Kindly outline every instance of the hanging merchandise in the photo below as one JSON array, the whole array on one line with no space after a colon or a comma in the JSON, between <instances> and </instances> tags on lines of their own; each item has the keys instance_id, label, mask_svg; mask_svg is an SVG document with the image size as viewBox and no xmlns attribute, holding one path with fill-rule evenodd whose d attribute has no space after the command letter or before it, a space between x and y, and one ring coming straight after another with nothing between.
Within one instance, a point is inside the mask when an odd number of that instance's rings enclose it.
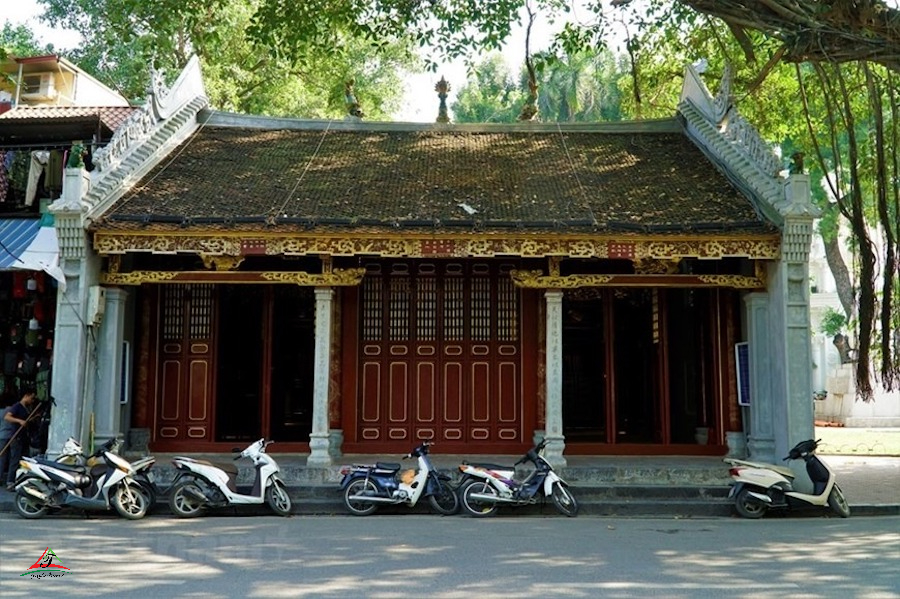
<instances>
[{"instance_id":1,"label":"hanging merchandise","mask_svg":"<svg viewBox=\"0 0 900 599\"><path fill-rule=\"evenodd\" d=\"M31 152L30 168L28 174L27 185L24 203L27 207L33 204L38 188L38 183L46 165L48 164L50 156L49 151L43 150L39 150Z\"/></svg>"},{"instance_id":2,"label":"hanging merchandise","mask_svg":"<svg viewBox=\"0 0 900 599\"><path fill-rule=\"evenodd\" d=\"M7 152L0 150L0 202L5 202L7 199L9 186L8 169L6 163Z\"/></svg>"},{"instance_id":3,"label":"hanging merchandise","mask_svg":"<svg viewBox=\"0 0 900 599\"><path fill-rule=\"evenodd\" d=\"M40 344L41 337L40 332L40 328L38 320L34 318L29 320L29 325L24 337L26 348L37 348Z\"/></svg>"},{"instance_id":4,"label":"hanging merchandise","mask_svg":"<svg viewBox=\"0 0 900 599\"><path fill-rule=\"evenodd\" d=\"M9 194L6 201L11 201L15 199L20 202L23 200L27 187L28 175L30 168L30 153L23 151L7 152L7 168L9 180Z\"/></svg>"},{"instance_id":5,"label":"hanging merchandise","mask_svg":"<svg viewBox=\"0 0 900 599\"><path fill-rule=\"evenodd\" d=\"M24 299L27 295L27 281L30 274L26 271L18 271L13 273L12 295L14 299Z\"/></svg>"}]
</instances>

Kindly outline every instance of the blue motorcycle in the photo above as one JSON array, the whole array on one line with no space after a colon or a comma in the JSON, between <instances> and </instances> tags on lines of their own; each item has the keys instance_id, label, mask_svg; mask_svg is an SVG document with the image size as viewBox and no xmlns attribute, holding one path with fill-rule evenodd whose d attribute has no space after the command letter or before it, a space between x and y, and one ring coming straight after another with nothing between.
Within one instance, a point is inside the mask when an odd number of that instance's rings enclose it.
<instances>
[{"instance_id":1,"label":"blue motorcycle","mask_svg":"<svg viewBox=\"0 0 900 599\"><path fill-rule=\"evenodd\" d=\"M401 470L401 464L397 463L377 462L373 464L356 464L343 466L340 472L343 476L340 487L345 505L351 514L358 516L370 515L381 505L400 505L415 506L421 498L426 497L433 510L438 514L449 515L456 513L459 507L459 500L450 483L450 476L437 472L428 458L431 441L424 441L402 459L417 458L418 470L411 469Z\"/></svg>"}]
</instances>

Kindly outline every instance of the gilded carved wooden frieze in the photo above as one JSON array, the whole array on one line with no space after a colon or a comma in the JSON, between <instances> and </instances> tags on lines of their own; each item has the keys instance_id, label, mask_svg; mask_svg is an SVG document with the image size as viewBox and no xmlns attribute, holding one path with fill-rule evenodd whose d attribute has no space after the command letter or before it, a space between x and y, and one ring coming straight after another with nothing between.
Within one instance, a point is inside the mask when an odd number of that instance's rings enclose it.
<instances>
[{"instance_id":1,"label":"gilded carved wooden frieze","mask_svg":"<svg viewBox=\"0 0 900 599\"><path fill-rule=\"evenodd\" d=\"M417 258L450 257L490 257L499 256L542 257L554 255L576 258L602 258L669 261L687 257L710 259L735 256L756 259L779 259L781 250L778 237L752 238L735 238L655 239L651 237L604 236L586 237L553 237L551 233L541 237L477 234L440 237L410 233L406 235L378 236L349 232L342 236L314 236L304 237L273 233L254 237L231 234L161 235L94 233L94 249L102 255L110 255L143 252L167 254L178 253L231 256L261 255L276 256L282 255L301 256L307 255L404 257Z\"/></svg>"},{"instance_id":2,"label":"gilded carved wooden frieze","mask_svg":"<svg viewBox=\"0 0 900 599\"><path fill-rule=\"evenodd\" d=\"M232 256L220 255L200 254L205 268L212 270L222 271L237 270L244 260L244 256Z\"/></svg>"},{"instance_id":3,"label":"gilded carved wooden frieze","mask_svg":"<svg viewBox=\"0 0 900 599\"><path fill-rule=\"evenodd\" d=\"M101 276L101 283L112 285L138 285L146 283L180 283L260 284L264 283L289 284L319 287L355 286L360 284L365 272L364 268L353 268L349 269L335 269L329 273L285 272L221 271L134 271L126 273L108 272Z\"/></svg>"},{"instance_id":4,"label":"gilded carved wooden frieze","mask_svg":"<svg viewBox=\"0 0 900 599\"><path fill-rule=\"evenodd\" d=\"M513 270L510 274L515 285L520 288L543 289L573 289L597 287L722 287L740 289L765 289L765 280L758 277L737 275L649 274L614 274L545 275L539 270Z\"/></svg>"}]
</instances>

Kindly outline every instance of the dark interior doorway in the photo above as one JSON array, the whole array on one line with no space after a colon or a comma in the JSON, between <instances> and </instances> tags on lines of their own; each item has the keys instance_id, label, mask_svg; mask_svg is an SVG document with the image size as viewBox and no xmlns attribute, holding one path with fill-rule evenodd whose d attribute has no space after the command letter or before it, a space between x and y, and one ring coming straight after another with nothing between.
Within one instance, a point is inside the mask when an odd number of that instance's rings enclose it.
<instances>
[{"instance_id":1,"label":"dark interior doorway","mask_svg":"<svg viewBox=\"0 0 900 599\"><path fill-rule=\"evenodd\" d=\"M604 304L601 291L597 290L590 296L573 298L565 297L563 303L563 334L562 345L563 363L562 382L563 430L567 441L603 443L607 442L606 367L606 338L604 332Z\"/></svg>"},{"instance_id":2,"label":"dark interior doorway","mask_svg":"<svg viewBox=\"0 0 900 599\"><path fill-rule=\"evenodd\" d=\"M627 289L613 291L612 317L614 325L613 352L615 383L616 443L661 443L659 423L659 349L658 328L654 329L655 320L660 316L654 313L653 289Z\"/></svg>"},{"instance_id":3,"label":"dark interior doorway","mask_svg":"<svg viewBox=\"0 0 900 599\"><path fill-rule=\"evenodd\" d=\"M263 337L264 287L249 285L224 285L219 288L219 301L216 404L216 441L252 441L262 436L261 418L262 360L264 353Z\"/></svg>"},{"instance_id":4,"label":"dark interior doorway","mask_svg":"<svg viewBox=\"0 0 900 599\"><path fill-rule=\"evenodd\" d=\"M308 442L311 430L313 399L314 351L315 336L314 327L314 294L312 288L283 285L274 287L272 316L271 397L269 416L270 437L278 441Z\"/></svg>"},{"instance_id":5,"label":"dark interior doorway","mask_svg":"<svg viewBox=\"0 0 900 599\"><path fill-rule=\"evenodd\" d=\"M239 285L225 285L220 288L219 303L219 334L217 372L216 441L253 441L263 436L280 442L308 442L311 429L313 395L314 303L313 289L289 285L261 286Z\"/></svg>"}]
</instances>

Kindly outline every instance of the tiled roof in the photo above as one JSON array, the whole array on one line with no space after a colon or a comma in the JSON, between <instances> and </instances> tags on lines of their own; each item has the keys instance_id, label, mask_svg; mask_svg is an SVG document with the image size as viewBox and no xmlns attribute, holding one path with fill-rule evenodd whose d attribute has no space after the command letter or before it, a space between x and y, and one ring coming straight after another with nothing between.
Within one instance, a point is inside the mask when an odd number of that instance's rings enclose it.
<instances>
[{"instance_id":1,"label":"tiled roof","mask_svg":"<svg viewBox=\"0 0 900 599\"><path fill-rule=\"evenodd\" d=\"M481 130L462 128L380 129L375 125L334 129L324 123L319 128L271 129L205 126L162 161L94 223L93 229L163 230L169 228L284 230L307 226L376 228L397 227L504 229L522 227L576 231L719 232L771 233L774 229L676 126L658 132L645 128L590 131L584 127L492 128Z\"/></svg>"},{"instance_id":2,"label":"tiled roof","mask_svg":"<svg viewBox=\"0 0 900 599\"><path fill-rule=\"evenodd\" d=\"M26 121L30 122L52 120L56 121L63 120L82 120L86 118L98 118L110 131L115 131L135 109L134 107L118 106L87 107L83 106L20 106L12 110L0 114L0 120L15 120L19 122Z\"/></svg>"}]
</instances>

